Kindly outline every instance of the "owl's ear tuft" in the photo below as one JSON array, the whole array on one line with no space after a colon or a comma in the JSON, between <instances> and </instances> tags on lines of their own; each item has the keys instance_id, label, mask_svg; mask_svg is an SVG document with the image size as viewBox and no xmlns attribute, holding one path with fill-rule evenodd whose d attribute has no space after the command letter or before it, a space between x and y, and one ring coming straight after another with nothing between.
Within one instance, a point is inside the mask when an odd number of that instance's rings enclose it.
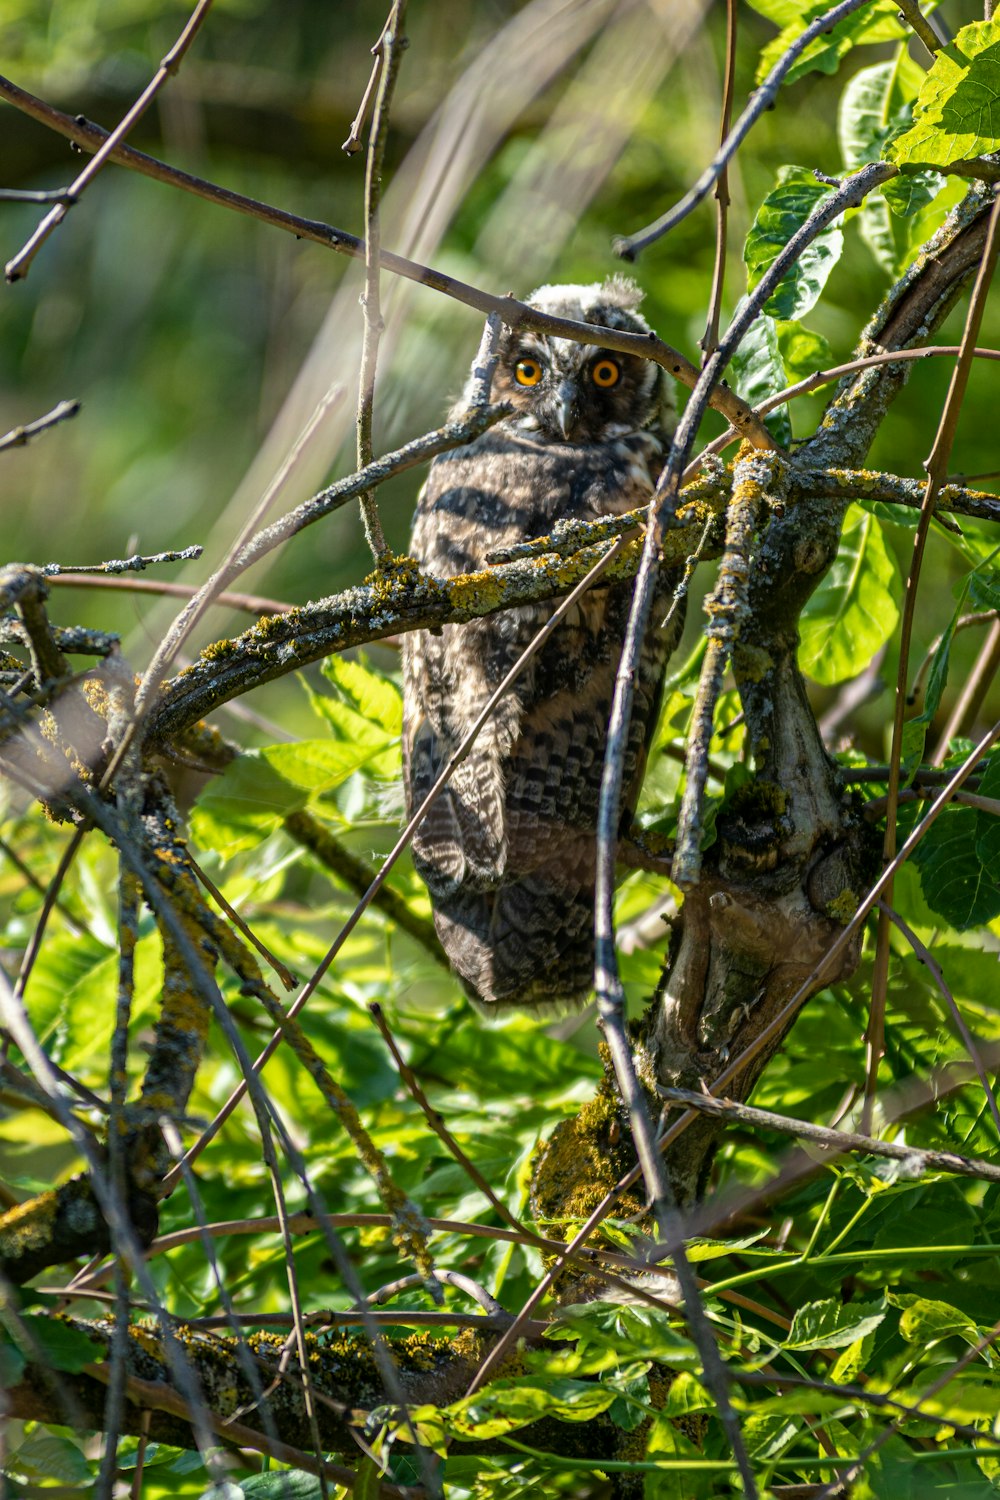
<instances>
[{"instance_id":1,"label":"owl's ear tuft","mask_svg":"<svg viewBox=\"0 0 1000 1500\"><path fill-rule=\"evenodd\" d=\"M639 307L645 295L643 289L630 277L617 273L607 279L600 288L602 300L632 312Z\"/></svg>"}]
</instances>

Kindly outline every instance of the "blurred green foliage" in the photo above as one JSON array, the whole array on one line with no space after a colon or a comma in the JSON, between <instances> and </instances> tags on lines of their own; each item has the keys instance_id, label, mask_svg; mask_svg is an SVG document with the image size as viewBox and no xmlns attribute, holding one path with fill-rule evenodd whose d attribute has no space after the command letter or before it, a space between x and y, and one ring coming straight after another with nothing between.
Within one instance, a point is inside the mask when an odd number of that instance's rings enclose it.
<instances>
[{"instance_id":1,"label":"blurred green foliage","mask_svg":"<svg viewBox=\"0 0 1000 1500\"><path fill-rule=\"evenodd\" d=\"M0 536L6 557L72 563L206 542L201 564L166 576L199 580L216 564L325 388L344 387L334 423L280 502L353 468L350 423L360 322L357 269L330 252L111 166L0 302L0 427L29 421L70 395L83 399L80 416L1 458ZM611 273L611 236L646 223L687 187L716 141L723 7L682 26L684 8L447 0L413 7L389 146L385 242L496 292ZM851 1162L809 1173L782 1201L790 1238L759 1244L767 1225L714 1247L713 1281L769 1301L771 1320L712 1304L735 1357L811 1372L817 1349L838 1350L831 1375L912 1399L994 1309L1000 1205L995 1187ZM521 1214L536 1141L591 1094L600 1072L592 1026L511 1016L485 1026L433 955L374 909L354 932L302 1018L305 1029L388 1155L398 1184L431 1216L488 1221L492 1213L403 1090L365 1007L379 1001L434 1107L502 1199ZM373 864L390 848L400 820L395 658L386 651L270 689L248 705L265 717L239 732L260 747L203 791L190 825L198 857L275 955L301 975L316 965L357 899L288 838L282 814L303 806ZM360 233L363 163L339 150L363 90L383 14L374 5L218 0L187 61L133 137L135 145L228 187ZM510 1388L440 1418L456 1433L510 1430L541 1410L575 1418L602 1408L627 1432L652 1411L648 1362L661 1357L682 1372L649 1435L648 1456L716 1464L700 1493L729 1493L724 1445L713 1426L699 1450L667 1418L709 1410L686 1339L641 1308L582 1308ZM8 70L59 108L113 124L144 84L181 26L188 6L129 0L0 1ZM114 852L91 838L82 845L28 988L32 1019L53 1060L95 1089L105 1086L117 956ZM907 516L857 511L808 631L822 707L892 631L911 540ZM437 424L461 384L479 332L476 314L385 278L389 322L376 406L376 445L383 449ZM887 286L886 259L918 244L958 191L951 187L893 229L856 213L818 304L777 308L766 357L798 373L847 357ZM746 292L742 244L782 168L843 170L835 125L844 77L890 59L891 43L843 52L844 74L805 73L762 120L734 166L726 310ZM956 1002L981 1036L997 1037L994 934L940 933L942 919L964 927L963 880L995 896L993 823L966 808L975 846L943 817L928 889L905 870L896 903L946 967ZM868 958L854 979L817 997L761 1080L755 1101L783 1112L825 1120L862 1076ZM638 263L651 323L693 357L703 330L715 241L710 201ZM371 1180L285 1049L265 1071L266 1085L303 1148L312 1179L338 1211L378 1209ZM955 1059L952 1015L927 969L900 941L892 965L887 1085ZM299 538L240 585L297 602L355 582L371 567L357 517L345 510ZM252 1114L238 1110L197 1165L208 1220L267 1216L274 1207ZM950 375L945 361L920 363L879 436L871 463L919 477ZM0 1164L10 1195L27 1197L78 1167L64 1134L38 1109L0 1119ZM231 1234L216 1240L219 1269L239 1312L286 1310L288 1277L276 1236ZM511 1449L511 1456L450 1460L448 1497L578 1494L578 1476ZM662 881L636 874L618 893L623 979L635 1008L659 979ZM132 665L142 667L170 614L141 595L54 589L53 617L121 630ZM543 1269L533 1249L443 1232L434 1253L517 1308ZM743 1424L756 1462L784 1480L818 1480L814 1440L795 1411L747 1398ZM64 184L81 163L53 134L2 105L4 187ZM982 555L986 529L968 525L965 540L931 538L914 658L952 618L953 586ZM991 1118L977 1091L966 1088L907 1126L907 1141L983 1155L996 1149ZM93 1448L30 1427L8 1464L11 1480L93 1487ZM166 1306L184 1317L217 1307L215 1272L197 1240L150 1262ZM996 469L995 371L974 368L952 462L967 473ZM31 816L12 793L1 831L43 886L58 862L67 832ZM129 1066L139 1078L163 976L152 920L142 918ZM29 943L43 894L0 858L4 956L12 969ZM717 1186L768 1181L784 1138L730 1131L715 1168ZM146 1453L143 1495L203 1495L208 1478L193 1455L155 1445ZM655 746L665 751L691 715L701 621L694 607ZM877 1432L873 1411L810 1391L805 1409L850 1454ZM320 1235L294 1246L308 1308L349 1305ZM189 1109L196 1122L212 1117L236 1081L226 1044L214 1031ZM640 812L652 831L671 832L682 771L667 754L654 756ZM386 1231L368 1227L345 1237L371 1288L408 1272ZM858 1495L924 1495L901 1441L872 1461ZM737 98L745 97L774 26L742 7ZM733 788L741 773L737 701L726 696L711 754ZM994 1494L995 1466L941 1463L935 1494ZM949 1411L956 1422L995 1414L996 1389L974 1365ZM404 547L417 474L379 491L391 541ZM224 992L252 1053L270 1033L259 1009L227 978ZM883 755L890 698L883 692L856 716L860 746ZM38 208L0 204L6 257L32 232ZM661 1467L644 1493L690 1500L696 1480ZM392 881L415 912L428 915L426 892L404 861ZM981 637L955 636L949 681L959 684ZM822 394L793 405L790 430L801 439L822 407ZM180 1192L164 1205L163 1231L190 1225L191 1202ZM268 1476L238 1473L243 1494L269 1494ZM964 0L945 8L953 28L980 13ZM989 308L981 342L1000 342L1000 311ZM800 20L786 0L767 0L776 23ZM920 1459L941 1457L930 1421ZM494 37L484 74L466 73ZM961 306L940 336L957 339ZM950 867L956 829L964 868ZM218 611L216 632L241 623ZM882 675L895 676L891 640Z\"/></svg>"}]
</instances>

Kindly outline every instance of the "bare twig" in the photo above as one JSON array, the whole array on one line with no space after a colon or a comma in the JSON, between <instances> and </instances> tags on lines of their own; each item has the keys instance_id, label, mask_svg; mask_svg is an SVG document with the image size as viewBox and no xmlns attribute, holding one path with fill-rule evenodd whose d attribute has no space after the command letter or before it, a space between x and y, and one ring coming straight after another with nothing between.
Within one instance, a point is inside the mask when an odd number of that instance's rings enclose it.
<instances>
[{"instance_id":1,"label":"bare twig","mask_svg":"<svg viewBox=\"0 0 1000 1500\"><path fill-rule=\"evenodd\" d=\"M71 587L83 587L124 590L128 592L189 599L198 593L200 586L167 581L142 579L62 572L49 578L50 583ZM258 616L264 616L290 613L296 608L295 604L266 597L237 592L222 591L210 601L215 606L239 610Z\"/></svg>"},{"instance_id":2,"label":"bare twig","mask_svg":"<svg viewBox=\"0 0 1000 1500\"><path fill-rule=\"evenodd\" d=\"M114 559L92 565L67 565L50 563L43 566L41 572L48 579L77 575L118 575L141 572L152 566L168 563L193 561L198 559L204 550L201 545L195 544L184 549L167 551L149 555L135 554L123 559Z\"/></svg>"},{"instance_id":3,"label":"bare twig","mask_svg":"<svg viewBox=\"0 0 1000 1500\"><path fill-rule=\"evenodd\" d=\"M257 951L274 971L287 991L294 989L298 981L294 973L282 962L277 958L255 934L239 913L231 904L193 857L189 855L190 866L196 877L219 907L244 937Z\"/></svg>"},{"instance_id":4,"label":"bare twig","mask_svg":"<svg viewBox=\"0 0 1000 1500\"><path fill-rule=\"evenodd\" d=\"M177 72L181 61L207 16L213 0L199 0L178 40L164 57L154 78L112 132L15 257L6 264L6 278L11 282L25 277L37 252L66 216L70 208L78 201L89 184L147 109L170 77Z\"/></svg>"},{"instance_id":5,"label":"bare twig","mask_svg":"<svg viewBox=\"0 0 1000 1500\"><path fill-rule=\"evenodd\" d=\"M717 346L721 305L725 277L727 248L727 220L730 201L728 179L728 164L723 164L715 186L716 210L716 240L715 259L706 330L699 344L706 356ZM724 147L731 125L737 52L738 13L737 0L726 0L727 16L725 80L720 132L720 150Z\"/></svg>"},{"instance_id":6,"label":"bare twig","mask_svg":"<svg viewBox=\"0 0 1000 1500\"><path fill-rule=\"evenodd\" d=\"M903 935L915 954L933 978L946 1003L962 1042L973 1065L987 1101L999 1136L1000 1134L1000 1113L994 1091L990 1083L981 1054L938 964L931 953L898 912L891 908L887 900L881 900L878 906Z\"/></svg>"},{"instance_id":7,"label":"bare twig","mask_svg":"<svg viewBox=\"0 0 1000 1500\"><path fill-rule=\"evenodd\" d=\"M841 0L838 4L814 19L785 51L766 78L751 97L744 111L712 161L695 184L676 205L652 224L633 235L615 239L614 251L625 260L633 260L645 249L677 226L706 196L755 123L774 101L785 76L803 51L816 39L870 0ZM890 169L886 176L896 176L898 169Z\"/></svg>"},{"instance_id":8,"label":"bare twig","mask_svg":"<svg viewBox=\"0 0 1000 1500\"><path fill-rule=\"evenodd\" d=\"M403 1082L431 1127L460 1166L506 1224L525 1236L525 1242L541 1244L541 1240L527 1231L497 1195L475 1165L461 1148L447 1127L441 1114L433 1108L423 1091L413 1070L405 1061L387 1024L380 1005L371 1002L368 1008L374 1022L389 1049Z\"/></svg>"},{"instance_id":9,"label":"bare twig","mask_svg":"<svg viewBox=\"0 0 1000 1500\"><path fill-rule=\"evenodd\" d=\"M80 400L66 400L61 402L47 414L29 423L16 427L0 438L0 452L10 448L26 445L33 437L78 414L81 408Z\"/></svg>"},{"instance_id":10,"label":"bare twig","mask_svg":"<svg viewBox=\"0 0 1000 1500\"><path fill-rule=\"evenodd\" d=\"M726 543L716 585L704 604L708 619L706 630L707 645L688 735L687 779L678 819L673 872L674 882L684 891L696 884L701 870L702 805L709 769L709 746L712 738L715 711L731 653L749 609L748 596L751 549L763 513L762 486L768 488L764 458L759 466L752 458L742 458L734 466L733 497L727 516Z\"/></svg>"},{"instance_id":11,"label":"bare twig","mask_svg":"<svg viewBox=\"0 0 1000 1500\"><path fill-rule=\"evenodd\" d=\"M898 0L899 17L906 22L923 44L932 59L941 48L942 44L933 28L920 11L917 0Z\"/></svg>"},{"instance_id":12,"label":"bare twig","mask_svg":"<svg viewBox=\"0 0 1000 1500\"><path fill-rule=\"evenodd\" d=\"M942 765L949 752L951 740L959 735L966 722L973 725L1000 666L1000 620L994 619L970 673L964 683L930 762L936 766Z\"/></svg>"},{"instance_id":13,"label":"bare twig","mask_svg":"<svg viewBox=\"0 0 1000 1500\"><path fill-rule=\"evenodd\" d=\"M388 20L376 45L376 57L381 63L366 162L365 183L365 286L361 300L364 316L364 330L357 412L357 461L359 469L371 463L373 457L372 434L374 395L379 343L383 328L380 291L380 274L382 174L391 105L402 52L407 42L402 32L405 20L406 0L393 0ZM377 566L384 564L389 555L373 491L364 491L360 499L366 537Z\"/></svg>"},{"instance_id":14,"label":"bare twig","mask_svg":"<svg viewBox=\"0 0 1000 1500\"><path fill-rule=\"evenodd\" d=\"M371 49L374 60L358 111L350 127L348 136L341 149L349 156L358 153L362 144L361 135L370 110L384 61L384 43L391 21L391 17L387 21L377 41Z\"/></svg>"},{"instance_id":15,"label":"bare twig","mask_svg":"<svg viewBox=\"0 0 1000 1500\"><path fill-rule=\"evenodd\" d=\"M486 314L497 313L504 323L653 360L683 384L693 388L699 376L698 368L663 340L554 317L508 296L497 295L467 284L434 268L384 250L380 253L381 268L437 291ZM257 219L292 235L354 259L364 260L364 241L323 222L303 218L184 172L124 145L111 152L114 161L213 203ZM0 97L89 152L97 149L106 139L106 132L90 122L78 122L0 75ZM713 393L712 403L743 436L763 448L776 446L765 425L753 416L751 406L727 387Z\"/></svg>"},{"instance_id":16,"label":"bare twig","mask_svg":"<svg viewBox=\"0 0 1000 1500\"><path fill-rule=\"evenodd\" d=\"M902 1161L911 1172L940 1171L991 1181L1000 1181L1000 1166L947 1151L927 1150L878 1139L861 1133L841 1131L813 1124L716 1096L685 1089L661 1087L657 1091L664 1099L732 1123L776 1131L813 1142L829 1151L832 1157L856 1152Z\"/></svg>"}]
</instances>

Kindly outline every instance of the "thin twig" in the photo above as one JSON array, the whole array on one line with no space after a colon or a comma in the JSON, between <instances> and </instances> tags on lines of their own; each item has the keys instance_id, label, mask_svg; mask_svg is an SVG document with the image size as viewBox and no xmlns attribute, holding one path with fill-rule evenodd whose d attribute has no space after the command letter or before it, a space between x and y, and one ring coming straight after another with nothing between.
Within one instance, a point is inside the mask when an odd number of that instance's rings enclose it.
<instances>
[{"instance_id":1,"label":"thin twig","mask_svg":"<svg viewBox=\"0 0 1000 1500\"><path fill-rule=\"evenodd\" d=\"M657 1091L664 1099L732 1123L776 1131L816 1143L831 1153L831 1157L857 1152L904 1162L914 1172L941 1171L1000 1183L1000 1166L981 1160L964 1157L949 1151L927 1150L877 1139L865 1134L837 1130L802 1121L725 1098L685 1089L660 1086Z\"/></svg>"},{"instance_id":2,"label":"thin twig","mask_svg":"<svg viewBox=\"0 0 1000 1500\"><path fill-rule=\"evenodd\" d=\"M227 899L193 857L189 853L188 858L192 870L199 881L222 911L264 959L277 975L286 991L293 990L298 982L296 975L267 948Z\"/></svg>"},{"instance_id":3,"label":"thin twig","mask_svg":"<svg viewBox=\"0 0 1000 1500\"><path fill-rule=\"evenodd\" d=\"M698 367L661 339L555 317L508 296L500 296L465 283L437 269L383 250L379 256L382 269L437 291L485 314L495 313L509 326L532 328L539 332L654 360L679 381L692 389L699 378ZM364 240L320 221L306 219L189 174L125 145L112 152L114 161L209 202L249 216L352 259L364 260ZM89 152L105 142L108 134L92 123L78 120L58 110L0 75L0 97ZM713 392L712 405L754 445L772 449L776 444L764 424L754 417L750 405L728 387Z\"/></svg>"},{"instance_id":4,"label":"thin twig","mask_svg":"<svg viewBox=\"0 0 1000 1500\"><path fill-rule=\"evenodd\" d=\"M716 247L707 325L700 343L704 356L710 354L718 344L719 320L725 277L727 250L727 224L730 201L728 178L728 164L723 164L715 186L716 210ZM727 16L725 78L720 131L720 150L724 147L731 124L737 53L738 12L737 0L726 0Z\"/></svg>"},{"instance_id":5,"label":"thin twig","mask_svg":"<svg viewBox=\"0 0 1000 1500\"><path fill-rule=\"evenodd\" d=\"M384 41L390 25L391 17L387 21L377 41L371 50L374 60L358 111L350 127L348 136L342 145L342 150L349 156L357 153L362 146L361 134L368 116L384 60Z\"/></svg>"},{"instance_id":6,"label":"thin twig","mask_svg":"<svg viewBox=\"0 0 1000 1500\"><path fill-rule=\"evenodd\" d=\"M899 658L892 732L883 857L885 863L892 861L896 848L896 822L904 721L908 692L909 657L919 581L924 552L940 489L947 476L947 468L967 385L986 300L1000 248L1000 196L991 211L984 250L969 305L962 341L932 448L926 463L927 483L915 534L899 633ZM866 1033L867 1052L865 1098L862 1120L864 1129L870 1133L880 1063L884 1050L884 1031L889 959L889 920L885 911L879 913L868 1027ZM891 907L893 895L891 880L884 890L884 902Z\"/></svg>"},{"instance_id":7,"label":"thin twig","mask_svg":"<svg viewBox=\"0 0 1000 1500\"><path fill-rule=\"evenodd\" d=\"M961 733L962 727L968 722L973 725L1000 666L1000 619L994 619L971 671L965 681L931 759L931 765L941 766L949 753L951 741Z\"/></svg>"},{"instance_id":8,"label":"thin twig","mask_svg":"<svg viewBox=\"0 0 1000 1500\"><path fill-rule=\"evenodd\" d=\"M130 592L189 599L199 592L200 586L162 580L152 580L124 577L82 575L67 572L50 577L49 582L56 585L124 590ZM288 602L245 593L222 591L211 600L212 605L244 611L257 616L266 616L291 613L297 606Z\"/></svg>"},{"instance_id":9,"label":"thin twig","mask_svg":"<svg viewBox=\"0 0 1000 1500\"><path fill-rule=\"evenodd\" d=\"M920 11L917 0L898 0L898 10L900 18L907 23L933 58L943 45L932 27Z\"/></svg>"},{"instance_id":10,"label":"thin twig","mask_svg":"<svg viewBox=\"0 0 1000 1500\"><path fill-rule=\"evenodd\" d=\"M685 891L696 884L701 870L702 804L709 771L709 748L713 733L714 717L726 669L750 607L748 598L752 544L762 517L762 480L767 483L754 459L738 459L733 470L733 498L727 514L726 544L715 587L705 602L707 644L688 734L687 778L678 818L673 873L673 882Z\"/></svg>"},{"instance_id":11,"label":"thin twig","mask_svg":"<svg viewBox=\"0 0 1000 1500\"><path fill-rule=\"evenodd\" d=\"M366 161L365 184L365 285L361 300L364 317L364 329L357 411L357 465L360 470L373 460L372 433L375 382L380 338L384 327L381 311L380 274L382 174L391 105L402 52L407 42L401 31L405 20L406 0L393 0L389 18L375 47L381 64ZM365 534L377 567L383 565L390 555L382 527L374 492L365 490L360 497Z\"/></svg>"},{"instance_id":12,"label":"thin twig","mask_svg":"<svg viewBox=\"0 0 1000 1500\"><path fill-rule=\"evenodd\" d=\"M629 1101L633 1137L643 1138L644 1147L637 1147L658 1222L669 1218L666 1207L674 1197L659 1151L645 1149L653 1134L624 1025L624 993L618 969L614 932L614 858L622 792L625 745L630 725L638 665L658 578L663 536L675 519L680 500L680 485L693 443L713 390L746 332L783 277L813 239L848 207L859 202L892 173L878 163L856 172L819 204L780 252L731 323L718 348L709 357L681 419L655 494L616 681L608 732L598 817L595 907L595 985L602 1024L624 1097ZM701 1304L682 1241L671 1231L667 1238L706 1379L749 1496L756 1493L751 1467L728 1391L728 1375ZM516 1338L516 1325L489 1357L499 1361ZM555 1272L550 1271L523 1310L529 1312Z\"/></svg>"},{"instance_id":13,"label":"thin twig","mask_svg":"<svg viewBox=\"0 0 1000 1500\"><path fill-rule=\"evenodd\" d=\"M393 1058L403 1082L431 1127L465 1173L492 1206L501 1219L512 1229L525 1236L525 1243L543 1244L541 1239L526 1229L498 1196L449 1131L441 1114L433 1108L423 1091L413 1070L405 1061L389 1028L380 1005L374 1002L369 1004L368 1009Z\"/></svg>"},{"instance_id":14,"label":"thin twig","mask_svg":"<svg viewBox=\"0 0 1000 1500\"><path fill-rule=\"evenodd\" d=\"M909 699L910 704L917 701L922 693L924 683L933 661L944 641L945 637L943 633L935 637L928 648L913 679L913 684ZM994 622L1000 618L1000 610L985 610L960 616L955 623L952 634L955 635L965 630Z\"/></svg>"},{"instance_id":15,"label":"thin twig","mask_svg":"<svg viewBox=\"0 0 1000 1500\"><path fill-rule=\"evenodd\" d=\"M990 1083L981 1054L936 960L902 916L889 905L887 900L881 900L879 907L904 936L918 958L932 976L950 1012L986 1097L999 1137L1000 1133L1000 1113L994 1091Z\"/></svg>"},{"instance_id":16,"label":"thin twig","mask_svg":"<svg viewBox=\"0 0 1000 1500\"><path fill-rule=\"evenodd\" d=\"M774 101L787 73L804 50L816 39L870 0L841 0L838 4L814 19L785 51L762 83L752 95L738 121L709 165L695 184L676 205L652 224L633 235L615 239L614 252L626 260L634 260L640 252L661 238L683 220L706 196L755 123ZM887 175L894 176L899 170L894 168Z\"/></svg>"},{"instance_id":17,"label":"thin twig","mask_svg":"<svg viewBox=\"0 0 1000 1500\"><path fill-rule=\"evenodd\" d=\"M193 561L201 557L204 549L199 543L183 549L166 551L148 555L135 554L123 559L114 559L92 565L65 565L50 562L41 568L42 575L50 580L71 575L118 575L141 572L152 566L168 563Z\"/></svg>"},{"instance_id":18,"label":"thin twig","mask_svg":"<svg viewBox=\"0 0 1000 1500\"><path fill-rule=\"evenodd\" d=\"M47 414L29 423L16 427L0 438L0 451L26 445L32 438L58 424L77 415L81 408L81 401L75 400L63 400Z\"/></svg>"},{"instance_id":19,"label":"thin twig","mask_svg":"<svg viewBox=\"0 0 1000 1500\"><path fill-rule=\"evenodd\" d=\"M176 43L164 57L154 78L112 132L15 257L6 264L6 278L10 283L25 277L38 250L67 215L70 208L78 201L89 184L142 116L170 77L176 73L185 54L201 27L213 0L199 0Z\"/></svg>"},{"instance_id":20,"label":"thin twig","mask_svg":"<svg viewBox=\"0 0 1000 1500\"><path fill-rule=\"evenodd\" d=\"M342 844L322 821L306 810L299 810L286 816L282 825L286 833L345 883L357 897L365 895L378 870ZM431 920L415 913L410 904L398 891L386 884L381 887L372 902L397 926L420 944L441 965L448 969L448 961Z\"/></svg>"}]
</instances>

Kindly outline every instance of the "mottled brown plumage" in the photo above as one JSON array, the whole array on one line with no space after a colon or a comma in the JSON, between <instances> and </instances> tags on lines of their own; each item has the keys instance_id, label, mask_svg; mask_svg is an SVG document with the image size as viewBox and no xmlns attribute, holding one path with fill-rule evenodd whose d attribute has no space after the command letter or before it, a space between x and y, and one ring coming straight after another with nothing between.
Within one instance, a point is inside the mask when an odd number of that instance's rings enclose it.
<instances>
[{"instance_id":1,"label":"mottled brown plumage","mask_svg":"<svg viewBox=\"0 0 1000 1500\"><path fill-rule=\"evenodd\" d=\"M632 593L628 582L590 590L560 625L502 701L414 836L414 860L431 893L438 936L470 994L490 1004L527 1004L583 998L591 985L596 819L610 704ZM588 520L629 509L649 499L673 425L671 395L662 369L638 359L529 332L504 330L491 398L511 402L514 413L475 442L435 459L418 501L411 550L425 572L442 578L480 569L490 551L548 533L564 517ZM542 602L460 626L408 635L405 642L404 768L408 811L412 814L496 687L556 606ZM634 811L665 664L681 626L678 610L668 633L659 628L674 579L665 579L641 660L625 766L623 826ZM541 288L529 301L548 312L613 328L649 332L635 309L641 296L632 282L616 277L602 285Z\"/></svg>"}]
</instances>

